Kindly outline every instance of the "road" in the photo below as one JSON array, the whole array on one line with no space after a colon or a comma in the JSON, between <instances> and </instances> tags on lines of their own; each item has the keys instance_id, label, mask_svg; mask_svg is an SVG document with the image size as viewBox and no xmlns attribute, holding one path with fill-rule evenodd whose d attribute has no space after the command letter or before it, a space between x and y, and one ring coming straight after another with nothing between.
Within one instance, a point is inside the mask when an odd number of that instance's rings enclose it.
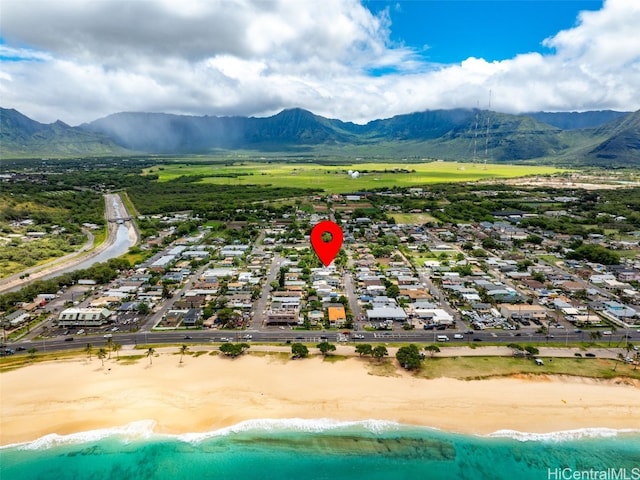
<instances>
[{"instance_id":1,"label":"road","mask_svg":"<svg viewBox=\"0 0 640 480\"><path fill-rule=\"evenodd\" d=\"M254 304L254 312L251 324L252 331L258 329L265 325L266 320L266 316L263 312L265 313L270 294L270 285L276 278L284 259L276 252L274 255L269 271L263 285L261 296Z\"/></svg>"},{"instance_id":2,"label":"road","mask_svg":"<svg viewBox=\"0 0 640 480\"><path fill-rule=\"evenodd\" d=\"M185 344L190 345L220 343L222 338L236 337L237 332L229 330L191 330L178 332L157 332L113 333L112 342L124 345L142 345ZM20 346L28 350L34 346L40 352L62 351L83 348L89 343L95 348L105 347L107 340L103 335L83 335L72 337L60 336L54 339L26 341L12 344L8 347L14 349ZM252 332L252 342L283 343L289 342L318 343L326 338L330 342L336 342L337 332L305 331L287 329L283 330L277 330ZM359 332L366 338L356 341L360 343L432 343L434 334L430 331L366 332ZM475 338L475 345L483 345L481 341L502 344L530 342L529 336L515 337L513 332L476 332L460 340L454 340L451 332L438 331L437 334L447 334L451 340L447 345L461 347L468 346ZM622 347L622 341L619 346L617 335L610 348L588 349L597 353L598 357L616 358ZM557 341L565 339L563 337L554 339L555 343L548 346L540 345L539 349L552 349L559 352L563 351L562 344ZM576 342L580 340L580 335L570 331L567 336L568 342ZM537 342L544 342L544 337L535 334L532 339ZM574 350L569 350L569 356L573 356ZM64 340L73 337L72 341ZM640 333L636 337L640 340Z\"/></svg>"},{"instance_id":3,"label":"road","mask_svg":"<svg viewBox=\"0 0 640 480\"><path fill-rule=\"evenodd\" d=\"M101 245L91 251L95 237L87 230L88 239L84 246L78 251L52 261L52 262L25 270L2 280L0 287L0 293L18 290L23 286L37 279L51 278L55 276L71 270L89 260L104 255L116 242L120 224L126 224L129 229L129 236L133 238L133 245L139 241L139 236L132 222L123 220L129 217L125 206L118 194L105 194L105 215L108 225L108 237ZM26 273L30 273L28 278L19 278Z\"/></svg>"}]
</instances>

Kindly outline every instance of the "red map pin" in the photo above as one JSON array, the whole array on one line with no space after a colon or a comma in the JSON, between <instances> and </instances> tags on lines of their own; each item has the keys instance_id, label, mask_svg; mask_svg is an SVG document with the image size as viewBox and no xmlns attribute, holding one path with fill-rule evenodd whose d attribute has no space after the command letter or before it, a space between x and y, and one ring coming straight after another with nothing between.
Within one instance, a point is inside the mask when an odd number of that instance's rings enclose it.
<instances>
[{"instance_id":1,"label":"red map pin","mask_svg":"<svg viewBox=\"0 0 640 480\"><path fill-rule=\"evenodd\" d=\"M319 258L324 265L327 266L334 260L342 245L343 241L343 233L339 225L334 222L326 220L318 223L313 228L310 235L310 240L313 248ZM328 233L332 236L331 240L325 242L322 237L324 233Z\"/></svg>"}]
</instances>

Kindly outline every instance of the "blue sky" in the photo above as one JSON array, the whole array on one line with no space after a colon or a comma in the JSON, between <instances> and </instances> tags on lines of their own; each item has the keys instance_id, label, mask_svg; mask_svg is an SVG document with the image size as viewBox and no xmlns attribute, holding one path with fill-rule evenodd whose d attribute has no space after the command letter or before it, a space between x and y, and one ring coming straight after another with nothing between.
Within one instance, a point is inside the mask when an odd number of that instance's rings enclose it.
<instances>
[{"instance_id":1,"label":"blue sky","mask_svg":"<svg viewBox=\"0 0 640 480\"><path fill-rule=\"evenodd\" d=\"M201 115L272 115L284 108L301 107L327 117L359 122L427 109L483 106L492 91L492 109L512 113L536 111L640 110L640 0L631 0L189 0L65 0L46 2L39 0L0 0L0 102L45 123L59 119L74 125L120 111L153 111Z\"/></svg>"},{"instance_id":2,"label":"blue sky","mask_svg":"<svg viewBox=\"0 0 640 480\"><path fill-rule=\"evenodd\" d=\"M406 0L402 1L369 0L364 3L374 14L388 8L392 23L390 40L424 51L424 60L446 64L460 62L469 57L479 57L489 61L509 59L518 54L532 52L549 53L550 49L543 46L542 41L562 30L575 26L578 14L581 10L599 10L602 6L602 0Z\"/></svg>"}]
</instances>

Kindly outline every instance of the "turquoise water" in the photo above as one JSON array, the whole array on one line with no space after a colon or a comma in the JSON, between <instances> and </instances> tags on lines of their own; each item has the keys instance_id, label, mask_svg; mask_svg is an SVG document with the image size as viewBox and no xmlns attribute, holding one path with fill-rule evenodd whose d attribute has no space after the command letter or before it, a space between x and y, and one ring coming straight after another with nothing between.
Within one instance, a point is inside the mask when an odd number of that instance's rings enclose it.
<instances>
[{"instance_id":1,"label":"turquoise water","mask_svg":"<svg viewBox=\"0 0 640 480\"><path fill-rule=\"evenodd\" d=\"M7 447L0 450L0 476L1 480L72 479L110 480L163 479L325 479L330 480L361 479L534 479L539 480L569 478L561 476L574 471L606 471L611 476L591 478L618 478L626 480L640 480L640 431L585 430L543 435L528 435L505 432L483 437L462 435L377 421L346 423L298 420L265 420L245 423L217 432L176 436L155 435L149 422L138 422L119 429L89 432L63 437L52 435L31 443ZM554 476L555 468L565 471Z\"/></svg>"}]
</instances>

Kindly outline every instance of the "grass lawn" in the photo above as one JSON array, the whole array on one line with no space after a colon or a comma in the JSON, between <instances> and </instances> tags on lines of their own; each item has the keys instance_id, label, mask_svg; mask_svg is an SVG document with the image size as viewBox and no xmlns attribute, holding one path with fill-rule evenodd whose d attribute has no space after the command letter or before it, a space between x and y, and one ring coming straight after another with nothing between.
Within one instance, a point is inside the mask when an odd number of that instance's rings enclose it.
<instances>
[{"instance_id":1,"label":"grass lawn","mask_svg":"<svg viewBox=\"0 0 640 480\"><path fill-rule=\"evenodd\" d=\"M485 169L480 166L454 162L432 162L420 164L374 163L363 163L351 165L325 166L310 163L300 164L270 163L249 163L241 165L226 166L175 164L157 166L145 169L144 173L154 173L159 175L159 181L164 182L183 176L201 176L201 182L230 185L270 185L277 187L317 188L329 193L342 193L387 187L407 187L446 182L472 181L493 178L509 178L522 176L551 174L561 171L553 167L487 164ZM362 172L358 178L352 178L347 174L348 170ZM407 173L394 171L394 169L408 169Z\"/></svg>"},{"instance_id":2,"label":"grass lawn","mask_svg":"<svg viewBox=\"0 0 640 480\"><path fill-rule=\"evenodd\" d=\"M611 378L623 376L640 379L640 369L634 370L632 366L608 359L574 358L543 358L545 365L539 366L529 359L506 357L448 357L438 358L436 353L435 358L428 358L424 361L420 370L416 375L426 378L446 377L464 379L474 379L499 376L505 376L525 373L534 374L548 374L571 375L598 378ZM618 363L615 372L613 369L616 363Z\"/></svg>"},{"instance_id":3,"label":"grass lawn","mask_svg":"<svg viewBox=\"0 0 640 480\"><path fill-rule=\"evenodd\" d=\"M431 222L437 223L439 221L434 217L427 213L406 214L404 213L395 213L390 216L393 217L397 224L414 224L419 225Z\"/></svg>"}]
</instances>

